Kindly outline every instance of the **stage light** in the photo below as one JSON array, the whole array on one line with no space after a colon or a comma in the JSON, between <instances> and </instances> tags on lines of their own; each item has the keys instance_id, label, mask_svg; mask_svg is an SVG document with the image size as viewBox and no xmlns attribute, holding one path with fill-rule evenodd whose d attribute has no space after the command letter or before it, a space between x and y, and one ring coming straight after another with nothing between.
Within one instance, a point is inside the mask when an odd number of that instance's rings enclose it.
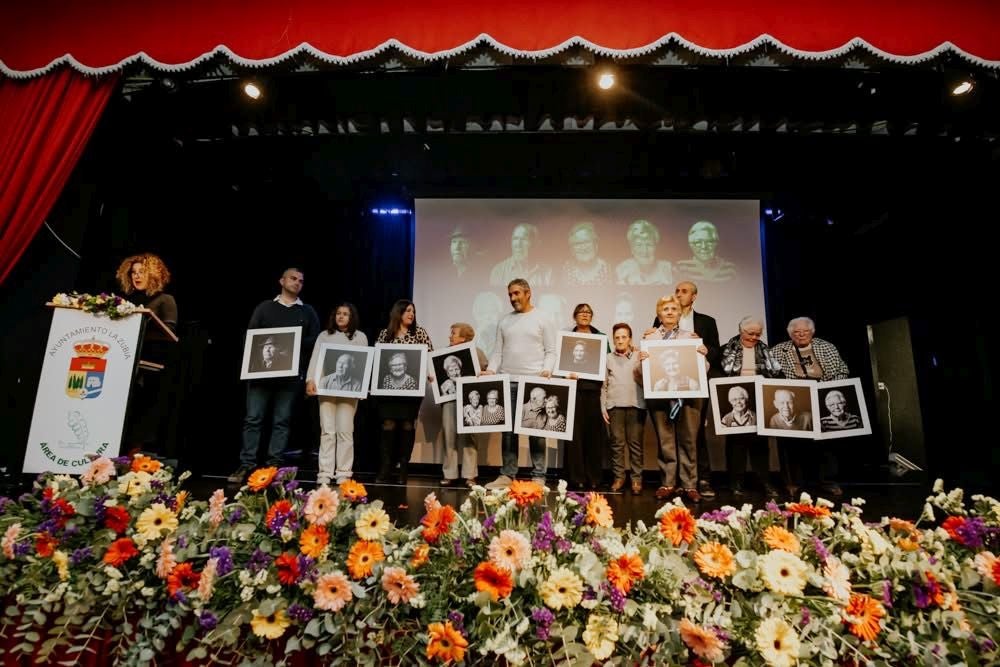
<instances>
[{"instance_id":1,"label":"stage light","mask_svg":"<svg viewBox=\"0 0 1000 667\"><path fill-rule=\"evenodd\" d=\"M765 208L764 211L765 215L769 216L769 217L773 215L773 211L774 212L772 208Z\"/></svg>"},{"instance_id":2,"label":"stage light","mask_svg":"<svg viewBox=\"0 0 1000 667\"><path fill-rule=\"evenodd\" d=\"M377 208L371 208L371 213L376 215L387 216L401 216L408 215L412 212L409 208L393 207L385 208L379 207Z\"/></svg>"},{"instance_id":3,"label":"stage light","mask_svg":"<svg viewBox=\"0 0 1000 667\"><path fill-rule=\"evenodd\" d=\"M952 89L951 94L955 96L959 96L964 95L970 92L974 87L974 83L970 80L964 80L959 83Z\"/></svg>"},{"instance_id":4,"label":"stage light","mask_svg":"<svg viewBox=\"0 0 1000 667\"><path fill-rule=\"evenodd\" d=\"M615 74L608 72L604 72L599 75L598 81L598 85L601 89L606 90L612 88L615 84Z\"/></svg>"},{"instance_id":5,"label":"stage light","mask_svg":"<svg viewBox=\"0 0 1000 667\"><path fill-rule=\"evenodd\" d=\"M248 82L243 85L243 90L246 95L252 99L256 100L260 98L262 94L262 90L256 83L252 82Z\"/></svg>"}]
</instances>

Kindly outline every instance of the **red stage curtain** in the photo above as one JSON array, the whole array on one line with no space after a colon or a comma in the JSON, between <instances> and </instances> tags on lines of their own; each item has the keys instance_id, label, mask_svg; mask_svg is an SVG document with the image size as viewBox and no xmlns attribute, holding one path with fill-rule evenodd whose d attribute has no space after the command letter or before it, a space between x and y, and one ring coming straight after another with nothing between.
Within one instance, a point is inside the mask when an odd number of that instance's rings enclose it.
<instances>
[{"instance_id":1,"label":"red stage curtain","mask_svg":"<svg viewBox=\"0 0 1000 667\"><path fill-rule=\"evenodd\" d=\"M4 281L44 221L74 168L117 82L117 75L94 79L66 68L27 82L0 78L0 284Z\"/></svg>"},{"instance_id":2,"label":"red stage curtain","mask_svg":"<svg viewBox=\"0 0 1000 667\"><path fill-rule=\"evenodd\" d=\"M911 61L933 57L935 50L953 47L981 64L1000 68L1000 3L995 0L878 0L714 0L625 0L618 2L579 0L571 3L540 0L529 2L470 2L466 0L427 0L405 3L386 0L339 2L320 0L118 0L90 3L39 0L6 4L0 11L0 70L18 76L43 70L64 57L83 72L107 73L144 51L154 68L179 68L224 45L234 56L264 65L308 42L319 55L340 58L362 55L392 40L429 58L441 57L486 35L513 51L526 56L545 56L573 37L586 40L599 49L640 51L673 33L699 49L738 51L766 35L786 46L777 48L808 58L821 58L857 39L864 40L890 60Z\"/></svg>"}]
</instances>

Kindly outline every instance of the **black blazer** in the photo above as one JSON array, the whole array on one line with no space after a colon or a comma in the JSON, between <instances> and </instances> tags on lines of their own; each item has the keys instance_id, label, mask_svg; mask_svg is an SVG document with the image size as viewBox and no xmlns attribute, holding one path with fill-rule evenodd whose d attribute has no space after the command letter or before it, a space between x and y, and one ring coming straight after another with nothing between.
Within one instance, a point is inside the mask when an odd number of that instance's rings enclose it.
<instances>
[{"instance_id":1,"label":"black blazer","mask_svg":"<svg viewBox=\"0 0 1000 667\"><path fill-rule=\"evenodd\" d=\"M695 311L693 315L694 332L703 339L703 343L707 349L706 357L709 363L708 377L719 377L721 372L721 359L722 355L717 324L713 317ZM655 317L651 326L658 327L662 324Z\"/></svg>"}]
</instances>

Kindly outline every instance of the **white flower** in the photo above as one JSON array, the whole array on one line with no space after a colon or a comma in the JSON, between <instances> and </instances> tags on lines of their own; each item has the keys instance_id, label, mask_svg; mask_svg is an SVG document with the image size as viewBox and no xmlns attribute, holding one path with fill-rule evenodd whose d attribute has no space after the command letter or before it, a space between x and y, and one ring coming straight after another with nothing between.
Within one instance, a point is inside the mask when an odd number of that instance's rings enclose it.
<instances>
[{"instance_id":1,"label":"white flower","mask_svg":"<svg viewBox=\"0 0 1000 667\"><path fill-rule=\"evenodd\" d=\"M825 580L823 585L823 589L827 594L836 599L845 603L849 601L851 593L850 574L850 570L841 562L835 557L831 556L824 566L824 570Z\"/></svg>"},{"instance_id":2,"label":"white flower","mask_svg":"<svg viewBox=\"0 0 1000 667\"><path fill-rule=\"evenodd\" d=\"M793 627L784 620L777 617L771 617L763 621L758 628L755 635L758 650L767 664L773 667L790 667L798 662L800 643L798 636Z\"/></svg>"},{"instance_id":3,"label":"white flower","mask_svg":"<svg viewBox=\"0 0 1000 667\"><path fill-rule=\"evenodd\" d=\"M643 628L651 631L656 630L659 624L659 620L653 607L649 605L643 605L643 613L642 622Z\"/></svg>"},{"instance_id":4,"label":"white flower","mask_svg":"<svg viewBox=\"0 0 1000 667\"><path fill-rule=\"evenodd\" d=\"M113 580L120 580L123 576L121 572L116 568L112 566L106 565L103 570L106 576Z\"/></svg>"},{"instance_id":5,"label":"white flower","mask_svg":"<svg viewBox=\"0 0 1000 667\"><path fill-rule=\"evenodd\" d=\"M761 576L766 586L772 591L787 595L801 595L807 582L808 566L798 556L779 550L772 550L759 559L758 563Z\"/></svg>"},{"instance_id":6,"label":"white flower","mask_svg":"<svg viewBox=\"0 0 1000 667\"><path fill-rule=\"evenodd\" d=\"M250 587L243 587L240 593L240 597L242 601L247 602L254 598L254 589Z\"/></svg>"},{"instance_id":7,"label":"white flower","mask_svg":"<svg viewBox=\"0 0 1000 667\"><path fill-rule=\"evenodd\" d=\"M412 608L419 609L426 607L426 600L422 592L411 598L409 603Z\"/></svg>"},{"instance_id":8,"label":"white flower","mask_svg":"<svg viewBox=\"0 0 1000 667\"><path fill-rule=\"evenodd\" d=\"M281 588L281 584L271 584L273 585L268 585L265 589L266 592L271 595L275 595L280 592Z\"/></svg>"},{"instance_id":9,"label":"white flower","mask_svg":"<svg viewBox=\"0 0 1000 667\"><path fill-rule=\"evenodd\" d=\"M934 483L932 488L932 492L936 494L942 492L944 488L944 483L942 478L937 478Z\"/></svg>"}]
</instances>

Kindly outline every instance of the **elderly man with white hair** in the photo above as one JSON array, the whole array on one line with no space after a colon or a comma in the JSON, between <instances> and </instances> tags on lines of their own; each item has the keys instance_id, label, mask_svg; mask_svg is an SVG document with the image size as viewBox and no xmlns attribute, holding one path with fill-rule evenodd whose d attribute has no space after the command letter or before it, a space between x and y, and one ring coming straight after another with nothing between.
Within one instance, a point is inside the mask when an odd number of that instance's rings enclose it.
<instances>
[{"instance_id":1,"label":"elderly man with white hair","mask_svg":"<svg viewBox=\"0 0 1000 667\"><path fill-rule=\"evenodd\" d=\"M744 316L738 324L738 334L730 339L722 349L721 373L728 377L751 377L759 375L769 378L779 378L783 376L782 368L772 351L763 340L764 323L761 317ZM770 478L768 443L767 439L754 433L740 433L726 436L727 465L729 470L731 490L736 497L744 495L744 483L748 452L752 467L768 497L776 497L778 493ZM730 391L729 400L734 410L721 419L726 426L738 424L726 424L726 418L735 419L734 414L754 414L746 406L748 398L747 392L741 386L734 386ZM742 400L742 411L736 410Z\"/></svg>"},{"instance_id":2,"label":"elderly man with white hair","mask_svg":"<svg viewBox=\"0 0 1000 667\"><path fill-rule=\"evenodd\" d=\"M817 381L829 381L849 378L849 369L832 343L815 336L815 325L812 319L805 317L796 317L789 322L787 328L790 340L774 346L773 351L782 367L785 377L791 379L809 379ZM795 496L807 475L817 480L820 491L838 498L843 493L839 485L826 477L835 473L836 463L830 444L825 441L817 441L812 447L802 447L800 443L783 441L779 443L783 453L790 496Z\"/></svg>"}]
</instances>

